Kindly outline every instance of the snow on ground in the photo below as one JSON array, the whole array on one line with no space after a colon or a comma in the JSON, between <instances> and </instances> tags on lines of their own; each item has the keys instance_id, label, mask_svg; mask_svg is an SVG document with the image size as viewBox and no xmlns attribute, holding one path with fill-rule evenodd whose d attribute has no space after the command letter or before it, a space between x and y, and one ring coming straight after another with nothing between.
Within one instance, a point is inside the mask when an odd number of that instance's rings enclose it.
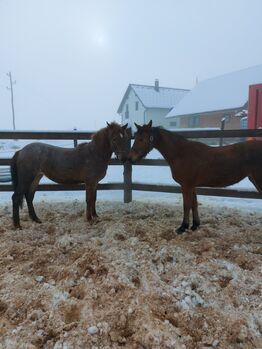
<instances>
[{"instance_id":1,"label":"snow on ground","mask_svg":"<svg viewBox=\"0 0 262 349\"><path fill-rule=\"evenodd\" d=\"M174 230L182 220L182 203L157 204L152 202L134 202L124 205L120 202L108 201L99 201L98 208L100 219L96 224L89 226L85 219L85 200L64 200L57 202L47 199L36 204L36 209L43 221L40 225L29 221L26 209L21 216L22 231L14 231L10 220L11 208L9 204L0 204L0 349L66 348L115 349L125 348L132 349L201 349L205 348L236 349L262 349L262 310L261 305L262 275L261 214L245 213L229 208L201 206L202 227L198 231L177 235Z\"/></svg>"},{"instance_id":2,"label":"snow on ground","mask_svg":"<svg viewBox=\"0 0 262 349\"><path fill-rule=\"evenodd\" d=\"M102 218L91 227L85 220L85 193L81 192L37 192L35 201L36 210L43 221L41 225L31 222L25 207L21 216L22 231L14 231L11 222L11 193L0 193L0 349L61 349L81 348L94 349L124 348L131 349L205 349L209 348L232 349L262 349L262 325L261 309L262 286L262 206L260 200L222 198L199 196L202 225L198 231L177 235L174 230L182 221L182 200L180 194L133 192L134 202L123 205L123 191L98 191L98 212ZM168 167L137 167L133 166L133 177L135 181L157 183L174 183ZM122 181L122 166L111 166L103 182ZM11 157L16 141L7 145L0 142L0 157ZM249 181L244 180L238 186L251 189ZM152 152L150 158L160 158L159 154ZM71 146L71 142L64 141L62 146Z\"/></svg>"}]
</instances>

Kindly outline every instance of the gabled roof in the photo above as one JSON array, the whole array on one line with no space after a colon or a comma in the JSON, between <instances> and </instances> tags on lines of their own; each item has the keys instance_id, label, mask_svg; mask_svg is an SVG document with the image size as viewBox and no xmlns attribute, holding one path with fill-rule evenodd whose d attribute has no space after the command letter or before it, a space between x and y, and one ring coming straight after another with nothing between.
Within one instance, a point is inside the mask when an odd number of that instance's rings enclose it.
<instances>
[{"instance_id":1,"label":"gabled roof","mask_svg":"<svg viewBox=\"0 0 262 349\"><path fill-rule=\"evenodd\" d=\"M250 85L258 83L262 83L262 64L245 69L226 74L199 82L183 99L180 103L167 114L167 118L176 116L180 116L194 114L199 114L209 112L233 110L244 108L248 100L249 86Z\"/></svg>"},{"instance_id":2,"label":"gabled roof","mask_svg":"<svg viewBox=\"0 0 262 349\"><path fill-rule=\"evenodd\" d=\"M117 111L119 113L121 113L123 106L128 95L131 89L132 89L145 108L165 108L170 109L178 103L190 90L184 89L171 88L163 87L159 87L159 90L157 91L154 86L150 86L134 84L129 84L129 85L124 95Z\"/></svg>"}]
</instances>

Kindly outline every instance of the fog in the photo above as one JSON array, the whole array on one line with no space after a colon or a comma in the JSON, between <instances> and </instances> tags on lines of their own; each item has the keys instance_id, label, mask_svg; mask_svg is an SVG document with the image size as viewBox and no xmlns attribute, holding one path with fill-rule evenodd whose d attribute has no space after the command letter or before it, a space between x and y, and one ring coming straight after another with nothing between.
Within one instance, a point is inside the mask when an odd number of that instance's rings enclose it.
<instances>
[{"instance_id":1,"label":"fog","mask_svg":"<svg viewBox=\"0 0 262 349\"><path fill-rule=\"evenodd\" d=\"M161 86L184 88L191 88L195 85L196 79L200 80L261 63L262 52L261 25L262 1L258 0L183 0L109 0L86 1L82 0L23 0L0 0L0 113L1 129L12 129L12 117L7 74L10 70L16 83L14 87L14 100L17 129L47 129L51 130L66 129L93 130L104 126L107 120L121 120L116 112L125 91L129 83L152 84L157 77Z\"/></svg>"}]
</instances>

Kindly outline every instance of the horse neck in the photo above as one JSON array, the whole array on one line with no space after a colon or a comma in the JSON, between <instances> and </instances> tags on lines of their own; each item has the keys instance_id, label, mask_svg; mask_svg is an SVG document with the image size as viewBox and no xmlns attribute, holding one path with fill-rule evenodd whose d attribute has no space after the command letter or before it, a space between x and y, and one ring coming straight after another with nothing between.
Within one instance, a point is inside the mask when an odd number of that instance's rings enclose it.
<instances>
[{"instance_id":1,"label":"horse neck","mask_svg":"<svg viewBox=\"0 0 262 349\"><path fill-rule=\"evenodd\" d=\"M169 163L170 163L175 160L175 158L179 156L180 150L182 145L187 141L183 137L177 136L169 131L163 129L159 129L157 127L154 131L154 140L153 145L162 155L167 161Z\"/></svg>"},{"instance_id":2,"label":"horse neck","mask_svg":"<svg viewBox=\"0 0 262 349\"><path fill-rule=\"evenodd\" d=\"M110 140L109 142L109 137L108 133L106 129L105 128L101 134L99 134L95 135L94 138L91 143L92 143L96 154L97 154L100 159L106 161L104 162L109 162L109 161L111 158L113 152L111 149Z\"/></svg>"}]
</instances>

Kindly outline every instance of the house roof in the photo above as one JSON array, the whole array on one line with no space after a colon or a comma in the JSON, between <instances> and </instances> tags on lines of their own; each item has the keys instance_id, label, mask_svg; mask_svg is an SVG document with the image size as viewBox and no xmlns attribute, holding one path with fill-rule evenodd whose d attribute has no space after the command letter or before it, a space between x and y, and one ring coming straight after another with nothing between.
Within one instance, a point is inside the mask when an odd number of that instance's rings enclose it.
<instances>
[{"instance_id":1,"label":"house roof","mask_svg":"<svg viewBox=\"0 0 262 349\"><path fill-rule=\"evenodd\" d=\"M117 111L119 113L121 113L123 106L128 95L131 89L132 89L145 108L167 108L169 109L176 105L190 90L184 89L162 87L159 86L159 90L157 91L154 86L141 85L135 84L129 84L129 85L124 95Z\"/></svg>"},{"instance_id":2,"label":"house roof","mask_svg":"<svg viewBox=\"0 0 262 349\"><path fill-rule=\"evenodd\" d=\"M233 110L244 108L248 100L249 86L250 85L262 82L262 65L252 67L226 74L199 82L181 101L181 102L166 115L167 118L171 117L188 115L193 114L199 114L209 112Z\"/></svg>"}]
</instances>

